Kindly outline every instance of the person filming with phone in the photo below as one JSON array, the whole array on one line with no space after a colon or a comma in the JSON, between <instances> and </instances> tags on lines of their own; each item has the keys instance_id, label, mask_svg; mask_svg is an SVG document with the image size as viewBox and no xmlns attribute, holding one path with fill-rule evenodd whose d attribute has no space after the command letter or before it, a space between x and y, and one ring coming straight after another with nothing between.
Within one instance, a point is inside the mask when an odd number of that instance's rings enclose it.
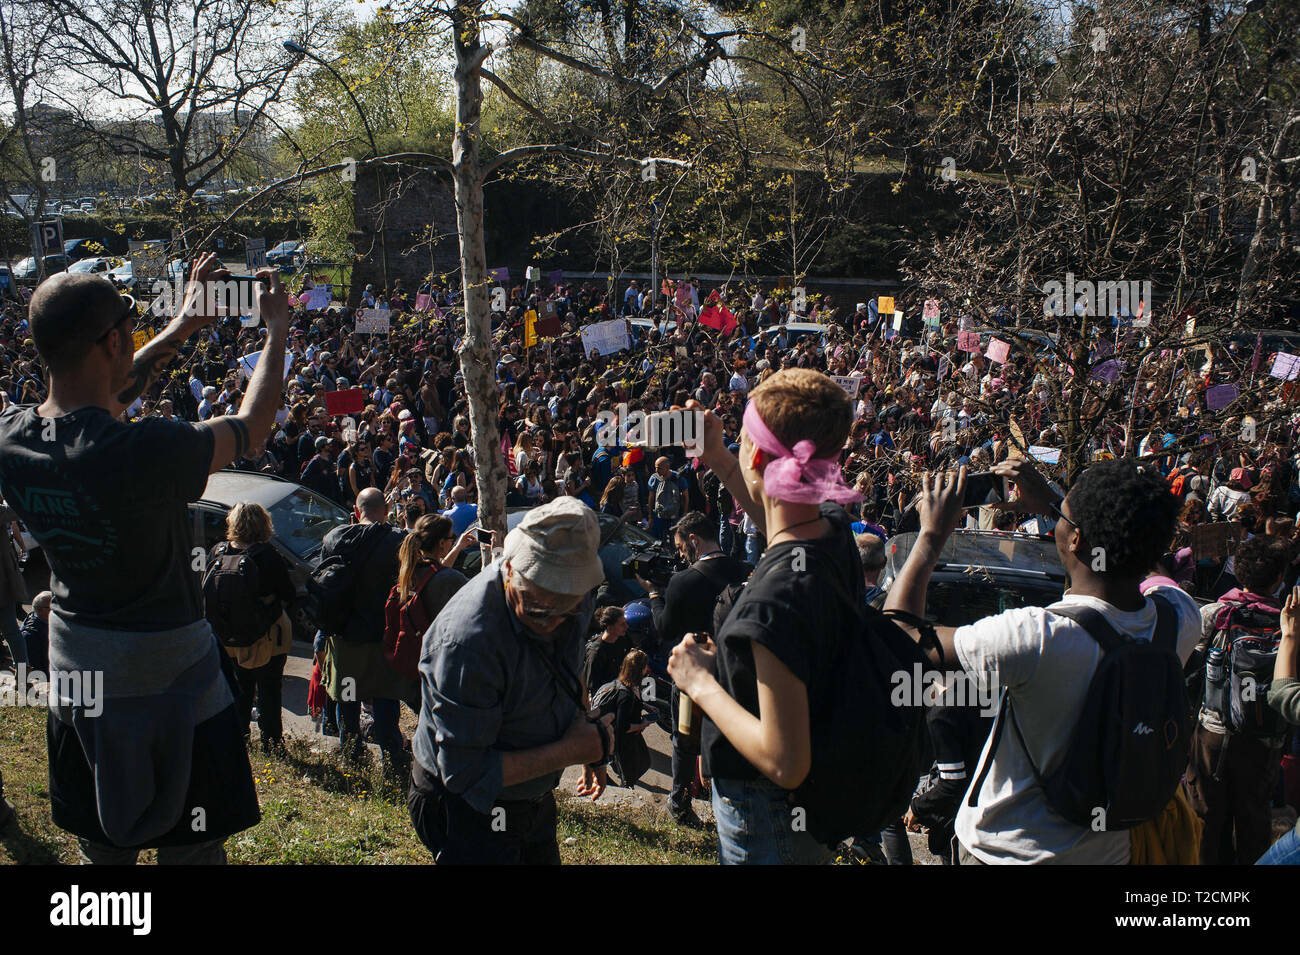
<instances>
[{"instance_id":1,"label":"person filming with phone","mask_svg":"<svg viewBox=\"0 0 1300 955\"><path fill-rule=\"evenodd\" d=\"M43 548L51 568L53 598L49 624L50 667L60 671L102 675L102 695L51 698L48 725L49 780L54 824L76 836L86 863L134 864L141 849L157 847L159 863L224 864L224 838L258 823L259 810L236 702L222 668L222 650L203 612L189 504L203 496L209 476L267 439L281 402L284 353L289 321L288 299L276 269L259 272L258 310L268 333L239 412L194 424L154 416L127 425L119 417L158 380L190 336L212 324L210 284L227 276L214 255L199 255L177 315L137 353L134 346L135 306L101 275L61 273L40 284L31 300L30 333L50 375L50 395L42 405L15 405L0 415L0 489Z\"/></svg>"}]
</instances>

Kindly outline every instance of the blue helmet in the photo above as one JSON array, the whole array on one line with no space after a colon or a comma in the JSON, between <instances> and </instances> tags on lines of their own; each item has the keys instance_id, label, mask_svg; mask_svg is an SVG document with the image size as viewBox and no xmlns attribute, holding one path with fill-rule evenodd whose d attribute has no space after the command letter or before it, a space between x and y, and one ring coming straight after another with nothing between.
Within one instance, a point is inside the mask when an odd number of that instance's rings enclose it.
<instances>
[{"instance_id":1,"label":"blue helmet","mask_svg":"<svg viewBox=\"0 0 1300 955\"><path fill-rule=\"evenodd\" d=\"M650 629L653 625L653 618L651 608L647 602L639 600L628 603L624 606L623 611L629 630L645 631Z\"/></svg>"}]
</instances>

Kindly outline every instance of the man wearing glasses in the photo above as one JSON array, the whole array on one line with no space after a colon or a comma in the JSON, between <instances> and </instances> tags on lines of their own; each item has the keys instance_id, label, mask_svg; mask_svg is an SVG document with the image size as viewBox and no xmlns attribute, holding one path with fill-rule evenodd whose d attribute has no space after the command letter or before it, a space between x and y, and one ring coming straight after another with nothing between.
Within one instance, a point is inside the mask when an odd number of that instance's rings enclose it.
<instances>
[{"instance_id":1,"label":"man wearing glasses","mask_svg":"<svg viewBox=\"0 0 1300 955\"><path fill-rule=\"evenodd\" d=\"M588 695L577 674L594 602L590 594L605 578L597 552L600 536L596 514L575 498L562 497L531 510L506 539L502 556L473 578L446 604L425 636L420 665L422 706L413 746L415 760L408 804L416 832L439 864L559 864L554 791L566 766L587 764L578 794L597 798L605 787L606 764L611 750L610 717L594 723L588 719Z\"/></svg>"},{"instance_id":2,"label":"man wearing glasses","mask_svg":"<svg viewBox=\"0 0 1300 955\"><path fill-rule=\"evenodd\" d=\"M224 838L258 822L258 806L233 697L221 668L223 654L202 612L200 548L196 557L187 505L204 494L207 478L266 439L281 401L283 354L289 319L287 298L273 269L260 273L259 311L268 331L266 347L239 412L195 425L158 416L124 424L121 413L150 389L189 337L213 321L209 281L226 277L214 256L200 256L178 315L137 353L134 348L135 307L106 278L87 273L55 275L37 288L30 305L31 336L48 371L50 397L41 405L17 405L0 414L0 489L43 547L53 573L49 649L51 671L82 678L52 685L48 730L52 815L56 824L78 837L85 863L134 864L141 848L158 847L159 863L224 863Z\"/></svg>"}]
</instances>

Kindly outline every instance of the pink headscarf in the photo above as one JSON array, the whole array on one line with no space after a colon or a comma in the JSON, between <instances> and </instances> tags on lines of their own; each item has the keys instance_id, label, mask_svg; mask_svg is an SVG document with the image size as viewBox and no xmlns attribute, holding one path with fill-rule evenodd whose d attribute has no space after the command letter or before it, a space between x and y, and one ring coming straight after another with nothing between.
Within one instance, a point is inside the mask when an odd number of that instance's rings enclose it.
<instances>
[{"instance_id":1,"label":"pink headscarf","mask_svg":"<svg viewBox=\"0 0 1300 955\"><path fill-rule=\"evenodd\" d=\"M763 475L766 492L772 498L793 503L819 503L830 500L845 504L861 500L862 496L844 483L837 455L822 458L814 457L816 446L812 441L805 439L797 442L792 450L787 448L775 437L762 420L753 400L747 403L743 417L744 428L755 445L774 458L768 465Z\"/></svg>"}]
</instances>

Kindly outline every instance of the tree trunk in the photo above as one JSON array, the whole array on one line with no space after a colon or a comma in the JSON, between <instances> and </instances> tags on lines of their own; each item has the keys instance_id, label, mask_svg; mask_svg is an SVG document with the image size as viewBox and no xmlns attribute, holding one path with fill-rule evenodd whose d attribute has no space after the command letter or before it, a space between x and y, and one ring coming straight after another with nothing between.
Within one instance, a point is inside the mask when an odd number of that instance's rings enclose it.
<instances>
[{"instance_id":1,"label":"tree trunk","mask_svg":"<svg viewBox=\"0 0 1300 955\"><path fill-rule=\"evenodd\" d=\"M478 137L482 97L479 69L489 50L483 46L472 12L455 20L454 29L457 63L455 78L457 95L456 128L452 156L465 313L465 335L459 354L466 390L475 460L479 525L505 536L505 492L506 472L497 425L499 398L495 376L496 364L490 326L491 308L485 261L483 188Z\"/></svg>"}]
</instances>

